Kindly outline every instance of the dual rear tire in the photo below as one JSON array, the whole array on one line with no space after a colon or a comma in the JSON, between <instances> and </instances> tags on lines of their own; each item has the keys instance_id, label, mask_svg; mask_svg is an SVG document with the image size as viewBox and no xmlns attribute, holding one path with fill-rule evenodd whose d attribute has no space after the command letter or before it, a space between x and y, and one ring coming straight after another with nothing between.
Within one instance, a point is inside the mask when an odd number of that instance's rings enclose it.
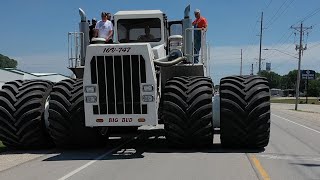
<instances>
[{"instance_id":1,"label":"dual rear tire","mask_svg":"<svg viewBox=\"0 0 320 180\"><path fill-rule=\"evenodd\" d=\"M270 93L268 81L264 78L256 76L233 76L221 79L220 86L220 121L221 143L224 147L235 148L262 148L268 145L270 134Z\"/></svg>"},{"instance_id":2,"label":"dual rear tire","mask_svg":"<svg viewBox=\"0 0 320 180\"><path fill-rule=\"evenodd\" d=\"M22 149L28 149L43 148L52 146L53 144L46 130L46 106L48 97L52 89L53 84L49 81L35 80L31 80L23 81L19 80L6 83L0 91L0 138L4 145L9 148Z\"/></svg>"},{"instance_id":3,"label":"dual rear tire","mask_svg":"<svg viewBox=\"0 0 320 180\"><path fill-rule=\"evenodd\" d=\"M256 76L230 76L222 79L220 83L220 139L223 147L232 148L262 148L268 145L270 136L270 93L268 81L264 78ZM169 143L177 147L188 147L207 146L213 144L213 130L212 113L217 113L212 111L212 95L213 91L211 79L204 77L176 77L167 81L164 91L162 117L164 124L167 139Z\"/></svg>"}]
</instances>

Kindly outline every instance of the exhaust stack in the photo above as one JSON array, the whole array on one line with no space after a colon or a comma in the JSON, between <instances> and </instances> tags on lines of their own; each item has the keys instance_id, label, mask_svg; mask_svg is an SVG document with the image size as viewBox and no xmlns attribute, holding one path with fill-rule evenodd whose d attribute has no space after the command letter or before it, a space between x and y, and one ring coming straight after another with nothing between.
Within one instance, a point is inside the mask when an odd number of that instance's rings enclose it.
<instances>
[{"instance_id":1,"label":"exhaust stack","mask_svg":"<svg viewBox=\"0 0 320 180\"><path fill-rule=\"evenodd\" d=\"M79 9L79 13L81 18L81 22L79 24L79 31L83 33L83 36L80 36L80 41L81 43L80 47L81 57L81 66L84 66L85 62L86 51L87 47L88 46L90 41L89 40L89 24L88 24L85 12L80 8Z\"/></svg>"},{"instance_id":2,"label":"exhaust stack","mask_svg":"<svg viewBox=\"0 0 320 180\"><path fill-rule=\"evenodd\" d=\"M192 63L193 61L193 48L192 41L193 43L192 35L192 31L186 29L192 28L192 21L190 17L190 5L189 5L185 8L184 15L184 19L182 20L183 28L184 45L184 49L183 50L185 55L187 55L187 62Z\"/></svg>"}]
</instances>

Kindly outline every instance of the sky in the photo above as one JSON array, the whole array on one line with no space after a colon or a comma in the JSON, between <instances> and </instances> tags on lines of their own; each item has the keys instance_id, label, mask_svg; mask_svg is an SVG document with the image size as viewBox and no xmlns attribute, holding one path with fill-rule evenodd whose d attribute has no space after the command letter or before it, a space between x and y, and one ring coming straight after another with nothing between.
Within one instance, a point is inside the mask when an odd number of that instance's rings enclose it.
<instances>
[{"instance_id":1,"label":"sky","mask_svg":"<svg viewBox=\"0 0 320 180\"><path fill-rule=\"evenodd\" d=\"M67 33L71 31L77 31L80 19L77 8L82 8L90 19L94 17L99 19L100 11L107 11L113 14L120 10L141 10L158 9L167 14L169 20L179 20L183 18L184 8L190 3L192 11L197 8L201 10L201 14L207 19L209 26L207 34L207 39L211 46L210 73L216 85L219 83L220 78L231 75L240 75L240 53L243 48L243 74L250 74L251 64L254 64L254 74L258 71L257 59L259 55L259 39L261 13L264 12L263 23L262 49L276 49L274 50L262 50L263 61L262 68L265 69L265 63L272 62L272 70L282 75L287 73L291 70L297 69L297 52L294 45L299 43L299 33L290 27L299 25L302 20L305 27L313 26L305 34L303 43L308 47L302 58L302 69L311 69L320 72L320 5L319 0L212 0L177 0L173 1L129 0L106 1L98 0L49 0L31 0L25 1L12 0L1 2L0 13L2 20L0 38L0 53L18 60L20 69L31 72L54 72L68 75L72 74L67 68L68 64Z\"/></svg>"}]
</instances>

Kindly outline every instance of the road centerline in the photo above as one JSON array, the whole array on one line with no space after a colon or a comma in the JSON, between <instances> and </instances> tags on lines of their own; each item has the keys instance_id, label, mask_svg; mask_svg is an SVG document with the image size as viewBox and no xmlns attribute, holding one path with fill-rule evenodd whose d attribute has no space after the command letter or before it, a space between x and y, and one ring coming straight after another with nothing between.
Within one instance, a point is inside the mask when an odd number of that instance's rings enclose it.
<instances>
[{"instance_id":1,"label":"road centerline","mask_svg":"<svg viewBox=\"0 0 320 180\"><path fill-rule=\"evenodd\" d=\"M249 155L249 158L252 163L257 171L258 171L259 175L262 179L263 180L270 180L270 177L267 172L263 167L262 165L256 156L252 154L253 155Z\"/></svg>"},{"instance_id":2,"label":"road centerline","mask_svg":"<svg viewBox=\"0 0 320 180\"><path fill-rule=\"evenodd\" d=\"M272 113L271 115L272 115L286 121L294 124L309 130L317 133L320 134L320 131L318 131L309 127L303 125L295 122L283 117L276 115Z\"/></svg>"}]
</instances>

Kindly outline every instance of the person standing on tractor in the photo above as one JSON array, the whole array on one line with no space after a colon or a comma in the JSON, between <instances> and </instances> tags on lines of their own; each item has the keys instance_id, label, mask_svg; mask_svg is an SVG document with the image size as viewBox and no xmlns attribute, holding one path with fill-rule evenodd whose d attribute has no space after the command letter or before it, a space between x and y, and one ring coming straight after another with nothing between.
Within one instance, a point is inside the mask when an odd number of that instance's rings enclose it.
<instances>
[{"instance_id":1,"label":"person standing on tractor","mask_svg":"<svg viewBox=\"0 0 320 180\"><path fill-rule=\"evenodd\" d=\"M113 25L111 21L109 19L108 21L108 16L106 12L102 12L101 15L101 19L103 20L98 21L95 28L95 37L104 38L107 45L108 44L113 43Z\"/></svg>"},{"instance_id":2,"label":"person standing on tractor","mask_svg":"<svg viewBox=\"0 0 320 180\"><path fill-rule=\"evenodd\" d=\"M202 30L206 31L208 24L206 18L202 17L199 9L197 9L194 11L195 17L196 19L194 20L192 24L194 27L195 28L202 28ZM194 58L194 63L199 63L199 54L201 47L201 41L202 31L198 30L195 30L194 33L194 53L197 54Z\"/></svg>"},{"instance_id":3,"label":"person standing on tractor","mask_svg":"<svg viewBox=\"0 0 320 180\"><path fill-rule=\"evenodd\" d=\"M95 18L93 18L91 22L93 23L89 26L89 32L90 44L92 42L92 38L96 37L95 36L95 31L94 30L96 26L96 24L97 22Z\"/></svg>"},{"instance_id":4,"label":"person standing on tractor","mask_svg":"<svg viewBox=\"0 0 320 180\"><path fill-rule=\"evenodd\" d=\"M111 13L107 13L107 18L110 22L112 18L112 17Z\"/></svg>"}]
</instances>

